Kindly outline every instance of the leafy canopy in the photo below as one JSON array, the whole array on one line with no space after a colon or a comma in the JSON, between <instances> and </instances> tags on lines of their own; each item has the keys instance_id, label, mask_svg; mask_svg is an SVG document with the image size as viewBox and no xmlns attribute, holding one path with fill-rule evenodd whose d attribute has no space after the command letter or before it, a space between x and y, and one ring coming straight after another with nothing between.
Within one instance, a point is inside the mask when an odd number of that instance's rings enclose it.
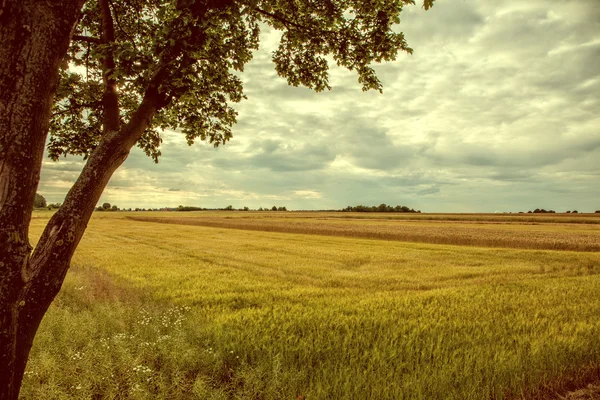
<instances>
[{"instance_id":1,"label":"leafy canopy","mask_svg":"<svg viewBox=\"0 0 600 400\"><path fill-rule=\"evenodd\" d=\"M46 199L41 195L38 193L35 194L34 203L34 207L37 208L45 208L47 205Z\"/></svg>"},{"instance_id":2,"label":"leafy canopy","mask_svg":"<svg viewBox=\"0 0 600 400\"><path fill-rule=\"evenodd\" d=\"M411 0L131 0L124 1L90 0L85 3L82 16L61 71L61 81L56 94L50 131L49 154L54 159L67 154L89 156L107 131L119 129L128 122L151 90L158 96L157 111L136 144L156 161L160 155L161 131L167 128L181 130L190 145L198 138L217 146L226 142L232 137L231 128L236 121L236 113L230 105L245 98L239 76L259 45L259 31L268 26L281 32L280 42L272 57L277 73L294 86L302 85L318 91L329 89L327 56L334 60L337 65L356 72L363 90L375 89L381 91L382 87L371 64L394 59L399 51L412 52L401 33L393 32L392 27L400 22L399 16L403 6L415 3ZM117 122L107 127L108 115L117 103ZM107 93L112 86L116 104ZM431 7L433 0L425 0L424 9ZM103 13L103 3L109 11Z\"/></svg>"}]
</instances>

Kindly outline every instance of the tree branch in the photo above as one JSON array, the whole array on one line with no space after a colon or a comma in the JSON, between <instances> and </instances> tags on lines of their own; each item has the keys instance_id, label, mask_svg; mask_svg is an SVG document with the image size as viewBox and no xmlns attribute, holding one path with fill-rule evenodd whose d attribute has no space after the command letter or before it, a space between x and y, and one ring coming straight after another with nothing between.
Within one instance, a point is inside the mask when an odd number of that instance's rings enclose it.
<instances>
[{"instance_id":1,"label":"tree branch","mask_svg":"<svg viewBox=\"0 0 600 400\"><path fill-rule=\"evenodd\" d=\"M123 34L132 45L136 52L138 52L138 48L137 47L134 39L122 26L120 22L119 15L119 11L115 4L111 2L110 5L114 12L115 20L120 32Z\"/></svg>"},{"instance_id":2,"label":"tree branch","mask_svg":"<svg viewBox=\"0 0 600 400\"><path fill-rule=\"evenodd\" d=\"M266 11L260 8L256 7L253 9L258 13L278 21L283 24L289 29L290 25L298 29L308 31L314 31L315 29L289 20L279 15L272 13ZM324 29L317 30L321 33L325 33L332 34L336 33L335 31Z\"/></svg>"},{"instance_id":3,"label":"tree branch","mask_svg":"<svg viewBox=\"0 0 600 400\"><path fill-rule=\"evenodd\" d=\"M104 110L105 110L103 123L104 127L104 133L111 131L119 131L120 115L117 90L117 83L113 76L116 67L113 52L110 45L115 42L115 35L113 19L109 4L109 0L100 0L99 3L101 13L102 29L102 44L109 45L103 50L102 61L102 67L103 83L105 88L103 98Z\"/></svg>"},{"instance_id":4,"label":"tree branch","mask_svg":"<svg viewBox=\"0 0 600 400\"><path fill-rule=\"evenodd\" d=\"M53 117L69 113L73 111L78 110L84 108L92 108L97 107L101 103L97 101L96 102L77 104L59 111L52 113L52 117Z\"/></svg>"},{"instance_id":5,"label":"tree branch","mask_svg":"<svg viewBox=\"0 0 600 400\"><path fill-rule=\"evenodd\" d=\"M265 16L269 17L278 21L285 25L289 28L289 25L302 29L307 29L306 27L289 20L276 14L268 12L257 7L254 10L261 14Z\"/></svg>"},{"instance_id":6,"label":"tree branch","mask_svg":"<svg viewBox=\"0 0 600 400\"><path fill-rule=\"evenodd\" d=\"M43 282L50 281L59 275L65 273L74 252L84 232L95 206L112 175L128 156L131 149L149 125L157 111L163 99L155 90L151 90L146 93L140 105L131 118L128 124L122 127L120 131L108 131L102 138L100 143L93 151L77 180L68 193L62 206L52 217L48 223L31 257L30 267L23 271L23 279L27 282L33 279ZM48 266L54 260L60 260L53 269Z\"/></svg>"},{"instance_id":7,"label":"tree branch","mask_svg":"<svg viewBox=\"0 0 600 400\"><path fill-rule=\"evenodd\" d=\"M89 43L100 44L102 43L101 39L93 37L86 36L80 35L74 35L72 38L72 40L81 41Z\"/></svg>"},{"instance_id":8,"label":"tree branch","mask_svg":"<svg viewBox=\"0 0 600 400\"><path fill-rule=\"evenodd\" d=\"M95 206L108 182L115 171L127 158L131 149L150 125L153 118L160 109L168 105L172 97L160 88L163 83L168 82L176 71L173 70L173 63L185 50L185 38L176 38L176 42L161 54L157 69L152 76L139 107L132 115L128 123L118 129L106 129L100 142L88 159L79 177L68 193L62 206L50 219L32 255L30 266L24 273L25 281L35 277L43 282L65 272L71 258L84 232ZM102 14L103 44L108 44L114 41L114 31L108 0L99 0ZM110 89L114 82L109 73L114 67L114 61L111 50L107 50L102 61L103 65L106 89ZM52 268L43 268L53 259L67 261ZM194 37L198 40L204 40L205 36L198 27ZM106 107L107 91L103 98L105 117L108 111ZM202 10L201 18L207 10Z\"/></svg>"}]
</instances>

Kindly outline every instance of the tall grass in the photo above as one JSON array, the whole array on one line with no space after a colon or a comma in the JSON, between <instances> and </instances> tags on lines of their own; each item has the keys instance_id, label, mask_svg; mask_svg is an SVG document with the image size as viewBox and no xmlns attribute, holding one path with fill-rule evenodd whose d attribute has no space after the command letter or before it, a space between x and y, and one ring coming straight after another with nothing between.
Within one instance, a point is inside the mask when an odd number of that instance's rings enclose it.
<instances>
[{"instance_id":1,"label":"tall grass","mask_svg":"<svg viewBox=\"0 0 600 400\"><path fill-rule=\"evenodd\" d=\"M107 398L220 399L469 399L542 398L600 377L600 254L414 244L350 238L286 234L136 222L105 216L92 220L61 293L44 320L33 349L22 392L25 399ZM31 228L37 234L44 221L40 218Z\"/></svg>"}]
</instances>

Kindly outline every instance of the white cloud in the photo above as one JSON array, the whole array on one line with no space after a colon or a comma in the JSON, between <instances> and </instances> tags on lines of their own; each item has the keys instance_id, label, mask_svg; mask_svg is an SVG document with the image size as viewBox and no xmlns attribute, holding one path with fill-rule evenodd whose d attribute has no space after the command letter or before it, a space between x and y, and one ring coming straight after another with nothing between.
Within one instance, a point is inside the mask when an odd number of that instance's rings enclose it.
<instances>
[{"instance_id":1,"label":"white cloud","mask_svg":"<svg viewBox=\"0 0 600 400\"><path fill-rule=\"evenodd\" d=\"M297 190L293 192L294 195L298 197L312 199L318 199L322 198L322 193L318 191L312 190Z\"/></svg>"}]
</instances>

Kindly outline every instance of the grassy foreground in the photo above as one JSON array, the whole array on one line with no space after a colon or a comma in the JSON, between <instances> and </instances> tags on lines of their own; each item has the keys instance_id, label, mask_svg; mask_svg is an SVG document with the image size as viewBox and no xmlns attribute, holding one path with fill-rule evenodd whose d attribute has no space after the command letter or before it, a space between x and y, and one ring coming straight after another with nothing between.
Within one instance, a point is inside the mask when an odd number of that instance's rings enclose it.
<instances>
[{"instance_id":1,"label":"grassy foreground","mask_svg":"<svg viewBox=\"0 0 600 400\"><path fill-rule=\"evenodd\" d=\"M95 215L80 246L63 289L44 320L34 344L22 392L23 399L116 398L149 399L429 399L542 398L600 377L600 252L580 252L469 247L328 236L242 230L132 221L124 218L126 212ZM48 215L39 214L32 224L32 236L39 235Z\"/></svg>"}]
</instances>

